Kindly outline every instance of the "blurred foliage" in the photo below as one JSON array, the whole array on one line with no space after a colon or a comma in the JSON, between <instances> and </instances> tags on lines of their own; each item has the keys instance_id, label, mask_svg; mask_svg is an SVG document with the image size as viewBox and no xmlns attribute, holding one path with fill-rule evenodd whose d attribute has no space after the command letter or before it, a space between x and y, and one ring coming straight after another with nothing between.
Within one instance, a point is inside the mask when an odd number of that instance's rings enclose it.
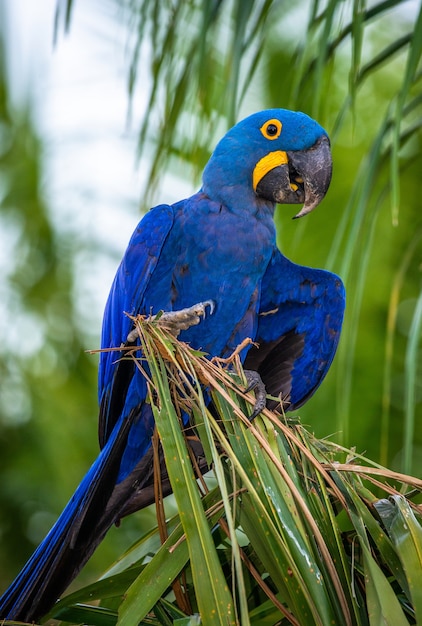
<instances>
[{"instance_id":1,"label":"blurred foliage","mask_svg":"<svg viewBox=\"0 0 422 626\"><path fill-rule=\"evenodd\" d=\"M300 222L291 222L289 208L278 209L279 243L282 251L296 262L330 268L341 275L347 286L348 306L341 348L326 382L311 401L300 410L300 417L321 437L335 432L335 438L394 468L422 474L422 379L421 324L422 218L420 209L422 160L421 139L421 72L422 22L419 3L389 0L367 5L363 0L289 3L241 0L108 0L128 18L128 47L133 53L128 71L128 98L137 98L137 87L149 88L147 114L139 123L139 152L150 161L150 184L143 197L143 209L159 199L166 171L200 182L199 174L216 140L234 120L261 108L279 106L300 109L318 118L331 135L335 168L331 189L321 208ZM19 109L11 101L4 40L0 40L0 226L5 236L0 293L8 331L0 345L0 437L2 456L0 491L0 578L8 582L60 511L96 453L96 376L94 359L85 355L86 346L76 319L72 288L77 279L72 261L76 243L61 239L53 225L54 206L48 206L43 185L43 140L34 124L30 100ZM113 529L90 566L94 569L118 553L144 515L135 521L129 521L118 531ZM55 28L71 30L83 3L67 0L58 3Z\"/></svg>"},{"instance_id":2,"label":"blurred foliage","mask_svg":"<svg viewBox=\"0 0 422 626\"><path fill-rule=\"evenodd\" d=\"M26 108L17 109L12 104L8 88L4 42L0 41L0 226L6 251L2 259L1 285L3 318L2 329L6 331L1 343L0 368L0 433L2 465L0 491L2 564L9 567L8 578L43 536L70 495L86 466L86 456L96 454L95 429L96 404L95 395L96 374L94 361L84 353L82 338L75 322L75 305L73 301L72 246L69 241L61 241L54 229L42 182L43 147L41 138L34 127L29 99Z\"/></svg>"}]
</instances>

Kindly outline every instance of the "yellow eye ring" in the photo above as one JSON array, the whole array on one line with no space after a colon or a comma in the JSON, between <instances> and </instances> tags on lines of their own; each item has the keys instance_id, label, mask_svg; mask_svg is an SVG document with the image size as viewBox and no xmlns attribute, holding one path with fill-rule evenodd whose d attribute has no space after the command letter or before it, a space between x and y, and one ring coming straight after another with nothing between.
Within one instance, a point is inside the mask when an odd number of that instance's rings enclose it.
<instances>
[{"instance_id":1,"label":"yellow eye ring","mask_svg":"<svg viewBox=\"0 0 422 626\"><path fill-rule=\"evenodd\" d=\"M277 119L271 119L264 123L264 124L260 129L261 132L266 139L272 140L277 139L280 135L282 128L282 123Z\"/></svg>"}]
</instances>

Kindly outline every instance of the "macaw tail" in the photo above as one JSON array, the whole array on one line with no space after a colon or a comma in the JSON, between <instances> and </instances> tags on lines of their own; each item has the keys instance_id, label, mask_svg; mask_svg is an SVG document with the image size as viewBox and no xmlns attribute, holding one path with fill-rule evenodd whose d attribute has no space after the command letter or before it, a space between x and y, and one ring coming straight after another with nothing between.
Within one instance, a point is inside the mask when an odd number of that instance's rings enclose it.
<instances>
[{"instance_id":1,"label":"macaw tail","mask_svg":"<svg viewBox=\"0 0 422 626\"><path fill-rule=\"evenodd\" d=\"M131 415L117 423L107 443L87 473L57 521L41 544L40 544L16 578L0 599L0 618L18 621L30 622L35 621L50 610L57 599L75 577L94 551L112 524L119 519L122 507L130 496L130 490L134 488L134 482L124 481L126 489L120 488L117 495L112 496L132 420Z\"/></svg>"},{"instance_id":2,"label":"macaw tail","mask_svg":"<svg viewBox=\"0 0 422 626\"><path fill-rule=\"evenodd\" d=\"M150 445L128 476L119 482L119 475L123 454L127 447L129 431L139 417L139 409L134 409L126 419L121 418L114 428L107 442L55 524L0 599L0 619L28 622L37 621L48 612L89 559L111 526L123 517L143 508L154 502L155 497L153 468L154 452ZM191 456L195 458L195 466L202 474L209 470L202 446L194 431L187 427L186 434ZM160 468L162 496L171 494L171 486L165 466L161 448L157 459Z\"/></svg>"}]
</instances>

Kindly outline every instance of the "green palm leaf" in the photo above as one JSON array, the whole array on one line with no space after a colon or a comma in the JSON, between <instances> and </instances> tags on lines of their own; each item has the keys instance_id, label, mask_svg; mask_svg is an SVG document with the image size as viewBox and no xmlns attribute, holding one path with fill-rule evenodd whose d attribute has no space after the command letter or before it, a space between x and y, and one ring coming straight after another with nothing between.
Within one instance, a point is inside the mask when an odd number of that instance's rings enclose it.
<instances>
[{"instance_id":1,"label":"green palm leaf","mask_svg":"<svg viewBox=\"0 0 422 626\"><path fill-rule=\"evenodd\" d=\"M170 534L161 546L153 542L154 534L148 533L99 581L60 600L49 616L72 622L78 616L90 615L91 623L100 624L113 622L130 626L140 623L176 624L188 608L194 624L198 611L202 624L252 624L265 623L316 624L409 624L420 611L420 596L417 585L422 569L422 531L419 507L412 502L422 490L422 481L387 470L328 441L318 441L295 420L288 422L284 416L267 411L251 423L247 418L254 398L242 392L242 370L236 356L231 364L210 361L170 335L157 321L151 322L138 318L136 322L149 370L150 396L179 515L168 522ZM204 494L204 482L196 482L180 419L185 409L194 413L203 446L210 451L216 486ZM181 596L170 590L177 579L182 581L184 609L180 604ZM201 390L206 386L215 406L211 412ZM100 608L86 608L86 601L99 600ZM143 370L145 365L131 349L131 356Z\"/></svg>"}]
</instances>

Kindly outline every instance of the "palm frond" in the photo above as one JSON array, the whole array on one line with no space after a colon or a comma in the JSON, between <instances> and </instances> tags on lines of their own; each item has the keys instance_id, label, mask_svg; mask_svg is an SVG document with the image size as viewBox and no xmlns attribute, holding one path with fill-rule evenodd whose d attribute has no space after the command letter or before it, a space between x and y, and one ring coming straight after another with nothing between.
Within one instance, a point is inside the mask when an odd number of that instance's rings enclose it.
<instances>
[{"instance_id":1,"label":"palm frond","mask_svg":"<svg viewBox=\"0 0 422 626\"><path fill-rule=\"evenodd\" d=\"M143 353L132 349L130 355L149 380L149 394L178 512L168 522L168 538L159 546L159 528L144 535L101 580L62 599L48 616L67 621L88 619L91 624L171 624L181 617L180 593L192 616L200 612L202 624L304 624L324 626L329 623L367 625L377 619L391 625L415 623L421 615L421 599L416 582L421 571L422 537L420 498L422 480L391 471L328 440L317 440L294 418L266 410L251 423L248 418L255 399L244 391L243 371L236 355L231 362L210 359L175 339L159 322L136 318ZM214 470L214 486L196 480L183 434L186 411L193 415L198 435ZM173 581L179 580L179 595L172 590ZM100 603L98 607L84 606L93 599Z\"/></svg>"}]
</instances>

